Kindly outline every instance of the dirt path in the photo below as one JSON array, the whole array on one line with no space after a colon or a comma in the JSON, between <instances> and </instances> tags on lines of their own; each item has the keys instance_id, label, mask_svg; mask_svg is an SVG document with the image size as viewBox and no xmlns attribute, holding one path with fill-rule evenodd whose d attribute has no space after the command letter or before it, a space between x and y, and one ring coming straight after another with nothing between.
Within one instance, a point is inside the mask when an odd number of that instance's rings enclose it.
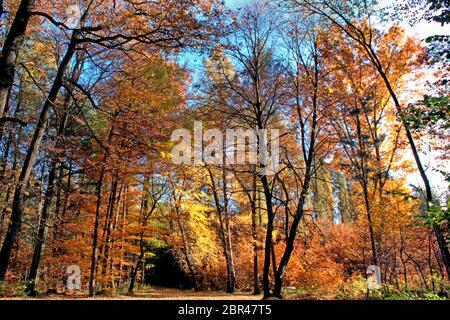
<instances>
[{"instance_id":1,"label":"dirt path","mask_svg":"<svg viewBox=\"0 0 450 320\"><path fill-rule=\"evenodd\" d=\"M69 295L60 295L54 294L46 296L42 296L35 298L22 297L0 298L0 300L21 300L26 299L39 300L261 300L263 295L254 295L247 293L241 293L229 294L218 292L202 292L188 291L166 288L152 288L144 291L137 291L133 296L127 295L106 296L101 295L91 298L87 297L87 294Z\"/></svg>"}]
</instances>

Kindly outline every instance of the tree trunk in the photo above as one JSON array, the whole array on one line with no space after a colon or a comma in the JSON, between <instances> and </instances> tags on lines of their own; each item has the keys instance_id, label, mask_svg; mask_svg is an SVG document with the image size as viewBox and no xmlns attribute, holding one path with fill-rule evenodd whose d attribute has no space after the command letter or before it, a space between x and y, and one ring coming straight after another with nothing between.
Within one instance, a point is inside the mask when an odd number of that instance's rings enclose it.
<instances>
[{"instance_id":1,"label":"tree trunk","mask_svg":"<svg viewBox=\"0 0 450 320\"><path fill-rule=\"evenodd\" d=\"M142 227L146 226L146 220L148 208L148 199L150 190L149 189L149 179L146 173L144 177L143 188L144 192L142 196L141 202L140 217L140 223ZM138 258L132 270L130 280L130 284L128 289L128 293L131 294L133 293L137 275L137 272L140 264L143 260L145 252L144 253L143 229L140 235L139 245L140 251ZM144 275L144 266L141 273Z\"/></svg>"},{"instance_id":2,"label":"tree trunk","mask_svg":"<svg viewBox=\"0 0 450 320\"><path fill-rule=\"evenodd\" d=\"M14 80L16 66L19 52L24 41L25 34L30 17L36 0L22 0L19 6L14 19L3 46L2 53L0 57L0 119L4 114L4 112L8 103L8 99Z\"/></svg>"},{"instance_id":3,"label":"tree trunk","mask_svg":"<svg viewBox=\"0 0 450 320\"><path fill-rule=\"evenodd\" d=\"M359 180L362 188L363 188L364 201L366 210L369 228L369 233L371 241L372 259L373 265L380 267L378 258L375 233L373 225L373 221L368 186L369 181L368 168L366 162L366 145L363 138L360 115L361 110L356 106L356 112L357 134L358 138L359 152L361 155L360 174L361 176Z\"/></svg>"},{"instance_id":4,"label":"tree trunk","mask_svg":"<svg viewBox=\"0 0 450 320\"><path fill-rule=\"evenodd\" d=\"M10 131L8 135L5 151L2 161L2 172L0 176L0 181L6 181L7 178L6 175L8 164L9 153L12 145L14 146L13 162L11 172L12 174L5 193L6 193L3 203L2 211L0 221L0 239L2 238L3 232L3 223L5 219L6 215L7 208L8 208L11 195L11 191L12 187L15 182L16 178L17 163L18 153L18 147L21 143L22 131L22 127L19 127L18 132L17 140L15 143L15 135L14 131ZM16 118L21 112L22 101L19 100L15 109L13 117ZM0 142L2 138L3 130L2 124L0 124Z\"/></svg>"},{"instance_id":5,"label":"tree trunk","mask_svg":"<svg viewBox=\"0 0 450 320\"><path fill-rule=\"evenodd\" d=\"M376 246L375 233L373 226L373 222L371 209L368 190L366 182L363 182L364 200L367 214L369 229L369 233L371 241L372 259L372 263L376 266L380 267L378 259L377 248Z\"/></svg>"},{"instance_id":6,"label":"tree trunk","mask_svg":"<svg viewBox=\"0 0 450 320\"><path fill-rule=\"evenodd\" d=\"M69 165L68 169L66 186L65 188L59 187L58 189L59 193L57 197L55 212L55 225L53 235L53 240L57 243L61 236L63 231L64 221L66 214L69 202L69 198L71 190L72 176L73 175L72 168L72 161L69 161ZM61 179L63 175L63 166L60 167L57 186L61 184ZM55 256L59 250L58 246L54 252ZM79 185L82 185L81 181ZM61 194L64 193L64 196Z\"/></svg>"},{"instance_id":7,"label":"tree trunk","mask_svg":"<svg viewBox=\"0 0 450 320\"><path fill-rule=\"evenodd\" d=\"M99 179L97 185L97 198L95 220L94 224L93 237L92 251L91 260L91 265L89 283L89 297L93 297L95 295L96 275L97 271L98 251L98 232L101 215L102 197L102 192L103 182L105 170L105 163L106 157L105 155L100 174Z\"/></svg>"},{"instance_id":8,"label":"tree trunk","mask_svg":"<svg viewBox=\"0 0 450 320\"><path fill-rule=\"evenodd\" d=\"M38 234L35 241L35 245L31 264L29 273L27 277L27 286L25 292L29 295L34 297L37 293L35 289L37 277L38 270L41 258L42 250L45 239L46 230L46 226L54 193L54 183L56 175L56 161L52 160L49 171L49 175L48 179L47 188L45 195L44 203L42 207L41 214L39 221Z\"/></svg>"},{"instance_id":9,"label":"tree trunk","mask_svg":"<svg viewBox=\"0 0 450 320\"><path fill-rule=\"evenodd\" d=\"M310 184L311 178L308 172L305 177L305 181L299 203L297 208L297 212L290 229L289 237L286 243L286 247L282 257L279 264L275 278L275 284L273 292L273 296L281 298L282 283L285 272L293 251L296 238L297 234L297 230L302 218L304 214L304 207L306 203L306 199ZM311 166L310 164L306 170L310 170Z\"/></svg>"},{"instance_id":10,"label":"tree trunk","mask_svg":"<svg viewBox=\"0 0 450 320\"><path fill-rule=\"evenodd\" d=\"M223 189L222 191L224 195L223 198L224 205L222 206L220 203L219 196L217 188L212 171L208 166L207 169L211 181L212 191L213 196L217 215L219 220L219 236L222 243L222 247L226 263L227 273L227 284L226 293L233 293L235 289L235 275L234 264L232 255L231 236L231 232L229 224L228 209L228 203L226 183L225 171L224 167L222 170L222 177Z\"/></svg>"},{"instance_id":11,"label":"tree trunk","mask_svg":"<svg viewBox=\"0 0 450 320\"><path fill-rule=\"evenodd\" d=\"M134 290L135 283L138 270L142 261L143 261L144 255L144 248L143 233L141 233L140 238L140 253L135 265L132 270L130 279L130 283L128 291L129 294L132 294ZM141 271L144 272L144 270Z\"/></svg>"},{"instance_id":12,"label":"tree trunk","mask_svg":"<svg viewBox=\"0 0 450 320\"><path fill-rule=\"evenodd\" d=\"M263 284L264 298L270 297L270 280L269 276L270 272L271 256L271 250L273 234L274 226L274 216L272 204L272 196L267 176L264 175L260 178L263 186L267 210L267 216L268 218L266 234L265 245L264 263L263 272Z\"/></svg>"},{"instance_id":13,"label":"tree trunk","mask_svg":"<svg viewBox=\"0 0 450 320\"><path fill-rule=\"evenodd\" d=\"M11 169L12 175L12 181L16 182L17 176L17 167L19 159L19 147L22 141L23 136L22 133L22 128L19 128L18 134L17 137L17 141L15 142L13 164ZM12 191L11 189L12 189L11 185L9 185L6 192L6 196L4 202L4 206L2 210L1 219L2 223L5 219ZM3 224L0 224L0 237L4 236L3 235Z\"/></svg>"},{"instance_id":14,"label":"tree trunk","mask_svg":"<svg viewBox=\"0 0 450 320\"><path fill-rule=\"evenodd\" d=\"M107 153L105 153L102 162L99 177L97 184L97 197L95 218L93 234L93 239L91 259L91 265L89 281L89 297L93 297L95 294L96 279L98 260L98 233L101 216L102 198L102 194L103 182L105 174L106 164L107 158ZM114 128L112 125L111 127L108 139L108 143L110 143L113 135Z\"/></svg>"},{"instance_id":15,"label":"tree trunk","mask_svg":"<svg viewBox=\"0 0 450 320\"><path fill-rule=\"evenodd\" d=\"M271 254L272 264L273 276L276 277L277 269L277 262L275 248L275 246L272 240L271 249Z\"/></svg>"},{"instance_id":16,"label":"tree trunk","mask_svg":"<svg viewBox=\"0 0 450 320\"><path fill-rule=\"evenodd\" d=\"M261 291L260 290L259 280L258 255L258 232L257 219L256 196L257 192L256 191L256 176L253 176L253 196L250 200L251 204L252 224L253 256L253 292L255 295L259 295Z\"/></svg>"},{"instance_id":17,"label":"tree trunk","mask_svg":"<svg viewBox=\"0 0 450 320\"><path fill-rule=\"evenodd\" d=\"M223 209L224 209L225 226L226 238L225 244L225 248L227 252L227 268L228 274L227 289L227 293L234 293L236 285L235 280L235 270L233 254L232 243L231 231L230 226L230 219L228 207L227 181L225 167L223 167L222 170L223 195L224 203Z\"/></svg>"},{"instance_id":18,"label":"tree trunk","mask_svg":"<svg viewBox=\"0 0 450 320\"><path fill-rule=\"evenodd\" d=\"M180 231L182 237L183 247L183 252L185 256L186 263L188 267L191 278L192 282L193 280L194 289L197 290L199 289L197 281L196 276L190 257L190 253L189 246L185 232L181 221L180 214L177 208L177 220Z\"/></svg>"},{"instance_id":19,"label":"tree trunk","mask_svg":"<svg viewBox=\"0 0 450 320\"><path fill-rule=\"evenodd\" d=\"M113 217L115 210L116 197L118 185L118 175L117 172L114 176L112 184L112 188L109 207L105 223L105 233L106 231L104 242L104 252L102 268L102 274L105 278L107 274L107 269L109 258L110 252L110 248L111 228L113 220Z\"/></svg>"}]
</instances>

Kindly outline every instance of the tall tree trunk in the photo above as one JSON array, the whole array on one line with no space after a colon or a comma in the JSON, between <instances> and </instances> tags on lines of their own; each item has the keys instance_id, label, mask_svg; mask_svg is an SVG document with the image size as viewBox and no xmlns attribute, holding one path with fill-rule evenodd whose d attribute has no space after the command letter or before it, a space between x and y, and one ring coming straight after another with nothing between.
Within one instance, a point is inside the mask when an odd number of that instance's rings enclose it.
<instances>
[{"instance_id":1,"label":"tall tree trunk","mask_svg":"<svg viewBox=\"0 0 450 320\"><path fill-rule=\"evenodd\" d=\"M251 206L252 224L253 256L253 292L255 295L259 295L261 291L260 292L259 277L259 270L258 266L259 262L258 255L258 234L257 217L256 198L257 194L256 187L257 189L256 182L256 177L257 176L253 175L253 196L250 200Z\"/></svg>"},{"instance_id":2,"label":"tall tree trunk","mask_svg":"<svg viewBox=\"0 0 450 320\"><path fill-rule=\"evenodd\" d=\"M263 284L264 298L267 298L271 296L270 289L270 280L269 276L270 272L271 256L271 250L272 242L274 227L274 215L272 203L272 196L267 176L261 176L261 180L264 192L266 204L267 216L268 219L267 224L265 244L264 264L263 271Z\"/></svg>"},{"instance_id":3,"label":"tall tree trunk","mask_svg":"<svg viewBox=\"0 0 450 320\"><path fill-rule=\"evenodd\" d=\"M4 114L4 112L8 103L8 99L14 81L15 71L17 63L18 55L24 41L25 34L31 14L35 4L36 0L22 0L19 6L12 24L3 46L2 53L0 57L0 119Z\"/></svg>"},{"instance_id":4,"label":"tall tree trunk","mask_svg":"<svg viewBox=\"0 0 450 320\"><path fill-rule=\"evenodd\" d=\"M105 157L100 172L99 179L97 183L97 195L96 210L94 226L93 235L93 239L91 261L91 265L89 283L89 297L93 297L95 294L96 279L98 256L98 231L101 217L102 195L102 190L105 171L105 163L106 155Z\"/></svg>"},{"instance_id":5,"label":"tall tree trunk","mask_svg":"<svg viewBox=\"0 0 450 320\"><path fill-rule=\"evenodd\" d=\"M53 240L56 244L59 237L59 235L61 218L62 204L63 201L62 196L62 178L64 174L64 169L62 163L61 165L60 163L57 177L57 181L55 183L55 189L56 187L55 196L55 211L53 221L54 221L54 225L52 235ZM71 170L69 170L68 175L68 179L70 182L71 176ZM53 253L56 253L56 248L54 247L53 249Z\"/></svg>"},{"instance_id":6,"label":"tall tree trunk","mask_svg":"<svg viewBox=\"0 0 450 320\"><path fill-rule=\"evenodd\" d=\"M361 111L357 105L356 108L356 115L357 133L359 149L359 153L361 154L360 174L361 176L359 180L362 188L363 188L364 201L366 210L369 228L369 233L371 242L372 258L372 263L376 266L380 267L378 259L375 231L374 230L372 213L371 204L368 185L369 181L368 166L366 162L367 154L365 141L363 137L360 115Z\"/></svg>"},{"instance_id":7,"label":"tall tree trunk","mask_svg":"<svg viewBox=\"0 0 450 320\"><path fill-rule=\"evenodd\" d=\"M104 252L102 268L102 275L106 278L107 273L110 251L110 241L112 228L113 217L115 210L116 197L118 185L118 174L116 173L113 178L111 194L109 208L106 219L105 224L105 230L106 232L104 242Z\"/></svg>"},{"instance_id":8,"label":"tall tree trunk","mask_svg":"<svg viewBox=\"0 0 450 320\"><path fill-rule=\"evenodd\" d=\"M276 255L274 242L272 241L271 247L271 251L272 267L273 274L274 278L276 277L277 269L277 260Z\"/></svg>"},{"instance_id":9,"label":"tall tree trunk","mask_svg":"<svg viewBox=\"0 0 450 320\"><path fill-rule=\"evenodd\" d=\"M107 153L105 153L103 159L101 166L99 177L97 184L97 197L95 218L93 234L93 239L91 259L91 264L89 282L89 297L93 297L95 295L96 285L96 279L98 260L98 234L101 215L103 183L106 167L106 162L108 158ZM112 142L111 141L114 129L114 126L111 127L108 139L108 143Z\"/></svg>"},{"instance_id":10,"label":"tall tree trunk","mask_svg":"<svg viewBox=\"0 0 450 320\"><path fill-rule=\"evenodd\" d=\"M27 284L25 292L29 295L34 296L37 294L35 288L37 279L37 275L41 258L43 245L44 245L45 237L47 227L48 218L52 201L54 194L54 184L56 173L56 162L52 160L50 166L46 192L44 198L44 203L42 207L39 222L38 233L35 240L35 244L30 270L27 277Z\"/></svg>"},{"instance_id":11,"label":"tall tree trunk","mask_svg":"<svg viewBox=\"0 0 450 320\"><path fill-rule=\"evenodd\" d=\"M223 186L222 191L224 195L223 198L223 206L220 202L219 198L218 189L211 169L207 166L206 168L208 172L210 178L212 190L216 211L219 221L219 236L222 243L222 247L225 259L227 271L227 285L226 292L230 293L234 292L235 288L235 276L234 265L232 257L231 236L231 232L230 228L227 214L228 208L228 199L226 194L227 190L226 186L225 169L222 169L222 180Z\"/></svg>"},{"instance_id":12,"label":"tall tree trunk","mask_svg":"<svg viewBox=\"0 0 450 320\"><path fill-rule=\"evenodd\" d=\"M24 205L24 198L26 190L30 177L34 162L39 151L43 136L46 130L50 107L55 104L58 93L62 86L64 74L75 52L77 32L73 32L72 36L65 55L59 67L49 94L42 108L34 134L26 155L15 191L13 201L11 219L5 239L0 252L0 281L4 280L10 259L12 248L17 236L22 220Z\"/></svg>"},{"instance_id":13,"label":"tall tree trunk","mask_svg":"<svg viewBox=\"0 0 450 320\"><path fill-rule=\"evenodd\" d=\"M64 221L68 207L72 181L73 169L72 161L70 159L69 162L66 186L64 189L61 185L64 170L62 165L60 167L57 185L59 186L58 190L59 192L56 203L55 214L55 225L53 235L53 239L56 244L62 235L64 227ZM53 254L57 254L59 249L57 246ZM82 182L79 183L82 185Z\"/></svg>"},{"instance_id":14,"label":"tall tree trunk","mask_svg":"<svg viewBox=\"0 0 450 320\"><path fill-rule=\"evenodd\" d=\"M7 181L7 175L6 177L7 172L8 160L11 146L13 142L13 135L15 138L15 134L11 131L8 135L4 155L2 161L2 169L0 175L0 182L7 183L7 187L5 191L5 197L3 201L1 209L0 222L0 240L3 233L3 223L6 217L6 210L9 204L11 193L11 181Z\"/></svg>"},{"instance_id":15,"label":"tall tree trunk","mask_svg":"<svg viewBox=\"0 0 450 320\"><path fill-rule=\"evenodd\" d=\"M311 179L309 172L311 165L309 165L308 172L306 175L302 192L297 209L297 211L292 223L290 230L289 237L286 243L286 247L282 257L279 264L275 278L275 283L273 292L273 296L281 298L281 294L283 278L289 261L291 257L294 247L295 242L297 235L297 230L302 218L304 214L304 208L306 203L306 199Z\"/></svg>"},{"instance_id":16,"label":"tall tree trunk","mask_svg":"<svg viewBox=\"0 0 450 320\"><path fill-rule=\"evenodd\" d=\"M13 137L12 137L14 133L12 132L10 132L7 137L6 140L5 146L5 150L0 163L1 166L0 179L4 180L6 177L5 178L7 168L8 166L8 160L11 146L13 141Z\"/></svg>"},{"instance_id":17,"label":"tall tree trunk","mask_svg":"<svg viewBox=\"0 0 450 320\"><path fill-rule=\"evenodd\" d=\"M230 225L230 217L228 207L227 180L225 167L223 167L222 170L223 194L224 204L223 208L224 210L225 226L226 238L225 245L228 259L227 260L228 279L227 284L227 293L234 293L236 285L235 276L235 270L233 253L232 242L231 230Z\"/></svg>"},{"instance_id":18,"label":"tall tree trunk","mask_svg":"<svg viewBox=\"0 0 450 320\"><path fill-rule=\"evenodd\" d=\"M8 137L6 141L5 151L1 161L0 162L2 166L0 177L0 181L5 181L6 177L6 170L7 172L9 154L11 147L14 143L15 134L14 130L11 130L8 135ZM13 115L14 118L18 117L22 110L22 101L23 100L19 99ZM3 137L4 130L3 124L0 124L0 142L2 141ZM8 205L9 199L9 196L7 201L5 198L5 209ZM20 135L22 131L22 127L19 127L19 133ZM10 189L9 185L8 187L8 191ZM9 192L6 193L9 194Z\"/></svg>"},{"instance_id":19,"label":"tall tree trunk","mask_svg":"<svg viewBox=\"0 0 450 320\"><path fill-rule=\"evenodd\" d=\"M373 225L373 221L371 207L369 198L369 194L367 186L367 182L363 182L364 203L365 203L366 210L368 221L369 229L369 233L371 241L372 261L374 265L380 267L379 263L377 249L376 244L375 233Z\"/></svg>"},{"instance_id":20,"label":"tall tree trunk","mask_svg":"<svg viewBox=\"0 0 450 320\"><path fill-rule=\"evenodd\" d=\"M190 251L188 241L181 219L179 210L177 207L176 211L177 213L177 217L178 227L179 227L182 238L183 246L183 251L190 275L193 282L194 288L196 290L200 289L199 288L197 281L196 276L190 256Z\"/></svg>"},{"instance_id":21,"label":"tall tree trunk","mask_svg":"<svg viewBox=\"0 0 450 320\"><path fill-rule=\"evenodd\" d=\"M23 136L22 132L22 128L19 128L19 130L17 136L17 140L15 141L13 162L11 170L12 174L12 179L13 183L16 183L17 177L17 168L19 159L20 151L20 145L22 141ZM1 218L2 223L5 219L7 213L7 209L9 204L12 191L12 186L8 185L4 202L4 206L2 210L1 217ZM4 225L0 224L0 237L4 236L3 235L3 226Z\"/></svg>"},{"instance_id":22,"label":"tall tree trunk","mask_svg":"<svg viewBox=\"0 0 450 320\"><path fill-rule=\"evenodd\" d=\"M130 284L128 289L128 293L131 294L135 291L134 290L137 274L138 271L145 254L144 250L144 246L143 233L141 233L140 236L139 244L140 248L140 252L137 260L135 264L132 269L130 279ZM144 272L144 270L141 271Z\"/></svg>"},{"instance_id":23,"label":"tall tree trunk","mask_svg":"<svg viewBox=\"0 0 450 320\"><path fill-rule=\"evenodd\" d=\"M150 186L150 180L147 174L144 177L143 189L144 193L142 197L140 215L140 222L141 230L139 242L140 253L132 269L129 288L128 290L129 294L133 293L137 275L137 273L142 262L142 286L143 282L145 269L144 267L145 263L144 259L145 253L144 232L145 232L144 228L148 225L148 220L153 213L157 206L159 199L155 198L152 204L151 208L149 208Z\"/></svg>"},{"instance_id":24,"label":"tall tree trunk","mask_svg":"<svg viewBox=\"0 0 450 320\"><path fill-rule=\"evenodd\" d=\"M317 137L318 115L318 72L317 57L315 57L315 73L313 82L314 90L312 97L312 119L309 138L309 151L303 150L305 165L305 170L304 179L297 207L296 213L289 232L289 236L286 242L286 246L278 267L275 277L275 283L273 292L273 296L281 298L283 278L294 248L298 228L303 217L311 182L315 171L316 141ZM300 109L300 105L297 105L298 112L298 116L301 117ZM307 140L305 133L303 131L302 136L303 141ZM301 130L305 130L303 123Z\"/></svg>"}]
</instances>

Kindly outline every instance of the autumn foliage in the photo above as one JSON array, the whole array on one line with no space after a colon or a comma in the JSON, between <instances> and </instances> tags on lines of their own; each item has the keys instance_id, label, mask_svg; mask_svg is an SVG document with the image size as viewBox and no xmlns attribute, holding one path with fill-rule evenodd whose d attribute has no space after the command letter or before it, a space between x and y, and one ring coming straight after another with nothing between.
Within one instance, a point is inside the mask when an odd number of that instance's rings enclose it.
<instances>
[{"instance_id":1,"label":"autumn foliage","mask_svg":"<svg viewBox=\"0 0 450 320\"><path fill-rule=\"evenodd\" d=\"M357 14L342 4L337 10L350 18L343 22L328 11L307 1L290 1L286 8L270 1L254 1L235 13L216 0L156 1L84 1L71 16L65 8L73 8L72 1L6 1L0 27L3 50L0 63L0 186L0 296L63 294L94 295L133 294L146 291L154 285L206 291L247 292L268 296L316 299L415 298L446 297L450 294L448 250L448 190L444 182L430 186L411 183L431 145L438 158L445 162L448 128L437 118L430 130L419 117L422 112L436 112L437 104L415 103L426 95L414 86L425 81L424 48L418 39L409 37L397 23L387 28L376 28L362 8ZM202 121L203 129L278 129L280 133L280 166L273 175L262 173L258 164L174 164L171 151L178 142L171 139L173 131L184 127L192 132L196 121ZM372 265L380 267L381 285L375 291L367 287L367 268ZM79 267L81 288L68 288L68 266ZM445 163L436 170L448 178ZM422 174L422 179L430 175L431 168ZM19 18L22 28L13 27ZM446 90L436 88L436 96ZM185 62L196 58L194 65Z\"/></svg>"}]
</instances>

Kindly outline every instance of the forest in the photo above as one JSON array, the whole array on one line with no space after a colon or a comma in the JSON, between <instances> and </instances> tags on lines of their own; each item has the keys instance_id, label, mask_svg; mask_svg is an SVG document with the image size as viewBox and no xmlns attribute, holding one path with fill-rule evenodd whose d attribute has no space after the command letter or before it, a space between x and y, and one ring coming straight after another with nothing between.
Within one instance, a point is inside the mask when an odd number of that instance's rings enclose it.
<instances>
[{"instance_id":1,"label":"forest","mask_svg":"<svg viewBox=\"0 0 450 320\"><path fill-rule=\"evenodd\" d=\"M44 297L75 298L79 297L202 298L334 300L450 300L450 161L450 0L148 0L3 0L0 7L0 299Z\"/></svg>"}]
</instances>

